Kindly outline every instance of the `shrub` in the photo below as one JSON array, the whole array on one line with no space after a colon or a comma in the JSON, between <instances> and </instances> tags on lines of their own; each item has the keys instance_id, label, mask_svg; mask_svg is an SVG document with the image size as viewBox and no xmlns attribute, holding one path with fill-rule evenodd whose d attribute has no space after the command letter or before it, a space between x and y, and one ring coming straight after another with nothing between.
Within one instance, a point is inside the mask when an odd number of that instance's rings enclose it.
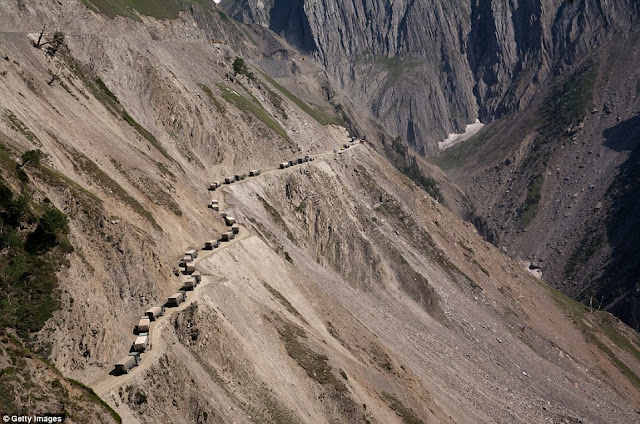
<instances>
[{"instance_id":1,"label":"shrub","mask_svg":"<svg viewBox=\"0 0 640 424\"><path fill-rule=\"evenodd\" d=\"M244 60L240 57L236 57L234 61L232 66L233 66L234 73L237 74L248 75L248 69Z\"/></svg>"},{"instance_id":2,"label":"shrub","mask_svg":"<svg viewBox=\"0 0 640 424\"><path fill-rule=\"evenodd\" d=\"M23 153L21 157L22 163L19 167L23 167L27 165L31 165L35 167L39 166L44 154L41 150L37 149L35 150L30 150Z\"/></svg>"}]
</instances>

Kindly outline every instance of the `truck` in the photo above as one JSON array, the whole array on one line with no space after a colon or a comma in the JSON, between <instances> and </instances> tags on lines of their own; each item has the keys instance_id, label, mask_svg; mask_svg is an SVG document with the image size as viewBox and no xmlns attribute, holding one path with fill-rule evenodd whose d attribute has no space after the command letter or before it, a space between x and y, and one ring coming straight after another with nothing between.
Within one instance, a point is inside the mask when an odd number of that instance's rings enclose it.
<instances>
[{"instance_id":1,"label":"truck","mask_svg":"<svg viewBox=\"0 0 640 424\"><path fill-rule=\"evenodd\" d=\"M201 277L201 272L196 270L191 275L191 277L195 280L196 284L196 287L199 283L200 284L202 276Z\"/></svg>"},{"instance_id":2,"label":"truck","mask_svg":"<svg viewBox=\"0 0 640 424\"><path fill-rule=\"evenodd\" d=\"M148 333L140 333L134 342L132 346L132 351L135 352L143 352L147 349L148 345L149 339Z\"/></svg>"},{"instance_id":3,"label":"truck","mask_svg":"<svg viewBox=\"0 0 640 424\"><path fill-rule=\"evenodd\" d=\"M250 170L249 172L249 176L252 177L258 176L261 175L262 171L263 170L259 169L257 170Z\"/></svg>"},{"instance_id":4,"label":"truck","mask_svg":"<svg viewBox=\"0 0 640 424\"><path fill-rule=\"evenodd\" d=\"M236 219L233 217L228 215L224 217L225 222L227 226L231 226L236 223Z\"/></svg>"},{"instance_id":5,"label":"truck","mask_svg":"<svg viewBox=\"0 0 640 424\"><path fill-rule=\"evenodd\" d=\"M164 314L165 310L164 306L157 306L149 309L145 312L145 314L149 319L150 321L154 321Z\"/></svg>"},{"instance_id":6,"label":"truck","mask_svg":"<svg viewBox=\"0 0 640 424\"><path fill-rule=\"evenodd\" d=\"M144 317L140 318L139 322L136 326L136 334L147 333L149 332L150 326L150 318L149 318L145 315Z\"/></svg>"},{"instance_id":7,"label":"truck","mask_svg":"<svg viewBox=\"0 0 640 424\"><path fill-rule=\"evenodd\" d=\"M116 373L121 375L124 374L128 374L133 367L139 365L140 357L139 353L135 352L128 355L124 357L119 361L115 365L115 369Z\"/></svg>"},{"instance_id":8,"label":"truck","mask_svg":"<svg viewBox=\"0 0 640 424\"><path fill-rule=\"evenodd\" d=\"M279 164L279 168L282 169L288 168L289 167L289 163L287 162L283 162Z\"/></svg>"},{"instance_id":9,"label":"truck","mask_svg":"<svg viewBox=\"0 0 640 424\"><path fill-rule=\"evenodd\" d=\"M179 291L168 298L167 305L167 306L172 307L176 307L178 306L186 300L186 296L185 292L181 291Z\"/></svg>"},{"instance_id":10,"label":"truck","mask_svg":"<svg viewBox=\"0 0 640 424\"><path fill-rule=\"evenodd\" d=\"M233 239L233 234L230 230L230 232L226 232L221 234L221 240L223 241L227 241L227 242Z\"/></svg>"},{"instance_id":11,"label":"truck","mask_svg":"<svg viewBox=\"0 0 640 424\"><path fill-rule=\"evenodd\" d=\"M239 225L238 223L234 223L231 227L233 234L238 234L239 232Z\"/></svg>"},{"instance_id":12,"label":"truck","mask_svg":"<svg viewBox=\"0 0 640 424\"><path fill-rule=\"evenodd\" d=\"M218 247L219 245L219 241L217 240L210 240L205 242L205 249L209 250L213 250L213 249Z\"/></svg>"},{"instance_id":13,"label":"truck","mask_svg":"<svg viewBox=\"0 0 640 424\"><path fill-rule=\"evenodd\" d=\"M193 262L188 262L184 264L184 274L192 274L195 270L195 263Z\"/></svg>"},{"instance_id":14,"label":"truck","mask_svg":"<svg viewBox=\"0 0 640 424\"><path fill-rule=\"evenodd\" d=\"M224 184L232 184L235 180L235 178L233 177L225 177L224 182Z\"/></svg>"},{"instance_id":15,"label":"truck","mask_svg":"<svg viewBox=\"0 0 640 424\"><path fill-rule=\"evenodd\" d=\"M192 258L193 259L197 258L198 254L198 253L197 249L190 249L185 252L185 255L190 255Z\"/></svg>"},{"instance_id":16,"label":"truck","mask_svg":"<svg viewBox=\"0 0 640 424\"><path fill-rule=\"evenodd\" d=\"M196 286L196 280L193 278L189 278L185 280L183 284L183 289L189 291L193 291Z\"/></svg>"}]
</instances>

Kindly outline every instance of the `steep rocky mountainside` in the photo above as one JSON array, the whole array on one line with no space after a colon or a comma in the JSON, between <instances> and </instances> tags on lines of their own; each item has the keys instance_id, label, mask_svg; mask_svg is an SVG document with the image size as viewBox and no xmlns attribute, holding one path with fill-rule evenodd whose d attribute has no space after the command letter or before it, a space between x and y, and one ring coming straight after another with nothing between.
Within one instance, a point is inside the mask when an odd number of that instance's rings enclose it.
<instances>
[{"instance_id":1,"label":"steep rocky mountainside","mask_svg":"<svg viewBox=\"0 0 640 424\"><path fill-rule=\"evenodd\" d=\"M636 66L640 53L640 32L628 38L622 38L585 57L567 76L558 78L537 94L529 108L517 116L506 117L485 127L478 135L447 151L434 161L464 189L475 208L470 216L489 240L505 247L522 259L546 281L586 304L611 311L635 328L640 324L638 316L640 293L638 284L636 214L632 212L638 204L637 148L640 141L638 114L640 110L640 74Z\"/></svg>"},{"instance_id":2,"label":"steep rocky mountainside","mask_svg":"<svg viewBox=\"0 0 640 424\"><path fill-rule=\"evenodd\" d=\"M401 136L421 153L431 155L437 153L437 143L451 133L459 133L478 118L483 122L523 109L551 74L560 72L603 43L630 33L637 26L640 7L636 1L626 0L603 4L598 0L576 1L548 0L533 5L526 1L469 1L463 0L413 1L348 1L326 2L298 0L229 0L222 3L233 17L243 22L261 25L269 28L315 59L353 100L378 119L391 134Z\"/></svg>"},{"instance_id":3,"label":"steep rocky mountainside","mask_svg":"<svg viewBox=\"0 0 640 424\"><path fill-rule=\"evenodd\" d=\"M640 5L635 1L602 2L594 0L584 1L505 2L501 1L379 2L336 2L235 0L222 3L233 18L270 28L320 64L339 88L352 97L354 108L370 113L392 134L400 136L421 155L439 156L438 143L450 133L460 133L477 118L491 126L473 139L434 160L462 190L462 194L440 177L444 202L460 215L476 224L487 239L520 257L549 283L581 301L612 311L636 329L640 324L638 316L640 289L635 258L637 240L634 210L636 128L638 91L637 44Z\"/></svg>"},{"instance_id":4,"label":"steep rocky mountainside","mask_svg":"<svg viewBox=\"0 0 640 424\"><path fill-rule=\"evenodd\" d=\"M154 9L127 9L124 2L8 0L0 3L1 177L13 196L2 205L3 220L20 198L30 202L34 218L14 227L21 240L29 235L50 208L63 212L69 222L65 236L71 245L56 268L57 286L51 293L58 306L40 329L32 328L17 335L65 374L89 386L126 422L417 423L638 422L640 404L640 340L638 334L606 312L589 309L544 285L397 170L382 153L381 144L365 142L340 151L350 135L344 125L394 138L360 114L352 124L346 110L354 105L333 86L331 77L264 29L241 26L209 3L157 1ZM114 375L114 364L132 347L134 325L149 306L161 304L185 282L171 272L189 246L198 248L227 229L220 214L207 207L212 198L241 224L237 238L212 251L201 251L196 263L203 280L179 308L171 308L150 326L150 345L130 374ZM259 168L263 174L208 192L208 182ZM310 154L315 160L281 170L276 164ZM13 372L9 349L2 348L2 378ZM18 283L29 284L34 276L14 263ZM0 394L13 407L24 407L20 398L6 397L3 385ZM65 396L54 383L47 384L47 396ZM43 25L46 29L40 48L36 46ZM40 150L45 156L24 164ZM333 91L332 104L324 96Z\"/></svg>"},{"instance_id":5,"label":"steep rocky mountainside","mask_svg":"<svg viewBox=\"0 0 640 424\"><path fill-rule=\"evenodd\" d=\"M0 339L0 383L2 387L0 394L0 406L3 416L43 416L52 415L58 417L64 417L64 422L81 424L90 422L111 423L122 423L121 417L89 388L77 381L65 377L47 361L40 358L24 347L14 338L4 333Z\"/></svg>"}]
</instances>

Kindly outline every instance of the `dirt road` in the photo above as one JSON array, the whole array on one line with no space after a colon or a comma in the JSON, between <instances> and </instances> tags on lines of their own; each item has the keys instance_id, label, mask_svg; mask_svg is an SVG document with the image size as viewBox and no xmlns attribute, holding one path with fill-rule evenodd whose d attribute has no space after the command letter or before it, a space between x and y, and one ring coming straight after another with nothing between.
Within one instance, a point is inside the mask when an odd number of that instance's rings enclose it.
<instances>
[{"instance_id":1,"label":"dirt road","mask_svg":"<svg viewBox=\"0 0 640 424\"><path fill-rule=\"evenodd\" d=\"M132 369L129 374L121 375L115 375L111 373L104 375L92 382L90 386L99 396L104 398L111 390L123 386L128 382L135 378L157 362L167 349L162 334L165 328L170 321L170 317L177 312L184 310L198 298L203 287L211 283L211 279L204 273L202 281L193 291L187 293L187 300L176 308L168 308L165 314L152 323L150 331L150 346L141 356L141 364ZM197 270L199 262L224 249L246 238L253 237L246 227L240 226L239 234L231 242L223 242L218 248L211 250L199 250L199 255L194 261ZM279 171L293 170L297 165L284 169L275 167L264 170L261 175L267 175ZM224 199L224 191L222 195L214 196L218 199L220 210L226 209L226 203ZM321 159L337 154L331 151L311 156L315 159ZM240 184L246 182L256 177L251 178L233 183ZM356 144L348 149L339 151L346 152L361 144Z\"/></svg>"},{"instance_id":2,"label":"dirt road","mask_svg":"<svg viewBox=\"0 0 640 424\"><path fill-rule=\"evenodd\" d=\"M132 368L129 374L122 375L106 374L90 384L90 386L100 397L104 397L113 389L124 385L138 375L142 373L152 365L156 363L166 350L165 342L162 337L162 333L170 321L170 317L177 312L182 311L192 304L194 300L197 300L203 287L211 283L213 281L204 273L201 283L193 291L187 292L187 300L178 307L174 308L167 308L166 313L155 321L152 324L150 331L150 344L148 349L141 356L142 358L139 366ZM247 238L254 237L247 229L241 226L240 231L236 238L229 242L225 242L218 248L208 251L200 251L199 256L195 259L196 269L199 262L224 249Z\"/></svg>"}]
</instances>

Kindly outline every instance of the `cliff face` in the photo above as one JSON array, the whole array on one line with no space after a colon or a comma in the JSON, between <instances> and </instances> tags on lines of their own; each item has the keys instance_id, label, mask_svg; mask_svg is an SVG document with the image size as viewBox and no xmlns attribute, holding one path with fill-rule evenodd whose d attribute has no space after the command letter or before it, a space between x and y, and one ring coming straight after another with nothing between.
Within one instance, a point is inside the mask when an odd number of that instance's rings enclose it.
<instances>
[{"instance_id":1,"label":"cliff face","mask_svg":"<svg viewBox=\"0 0 640 424\"><path fill-rule=\"evenodd\" d=\"M523 108L553 69L562 70L607 40L629 32L638 20L638 3L630 0L607 3L596 0L570 2L558 1L527 2L523 1L422 1L408 0L389 2L378 0L355 2L340 1L276 0L267 2L244 0L228 3L227 8L236 19L269 27L302 50L311 51L316 59L351 97L381 121L391 133L401 135L423 154L437 153L436 142L445 138L448 133L461 131L478 117L484 122Z\"/></svg>"},{"instance_id":2,"label":"cliff face","mask_svg":"<svg viewBox=\"0 0 640 424\"><path fill-rule=\"evenodd\" d=\"M174 11L175 0L156 0L153 5L178 15L172 18L132 14L128 0L92 1L95 10L76 2L0 1L0 93L0 175L14 191L51 205L68 216L70 250L58 274L58 309L29 343L65 373L87 384L128 423L174 422L429 423L634 422L640 403L640 344L636 334L605 312L591 311L543 285L393 167L373 141L343 149L349 135L331 109L321 94L331 92L324 73L310 60L281 60L296 55L263 29L237 26L207 1L197 2L211 8ZM196 264L203 281L179 308L170 307L150 328L150 345L129 375L113 375L113 365L132 347L134 326L149 307L161 304L187 281L171 272L187 248L199 247L228 229L219 213L206 207L213 200L241 223L237 238L211 251L201 251ZM33 47L42 25L66 30L58 50ZM208 182L260 168L261 174L208 192ZM0 339L0 374L11 377L18 363ZM42 150L42 163L15 171L24 151ZM280 170L276 164L309 154L316 160ZM134 17L104 15L114 3ZM28 270L16 260L15 275L27 282ZM234 62L243 56L246 69L234 75ZM45 40L59 39L59 34L45 33Z\"/></svg>"},{"instance_id":3,"label":"cliff face","mask_svg":"<svg viewBox=\"0 0 640 424\"><path fill-rule=\"evenodd\" d=\"M609 310L636 329L640 326L637 304L640 297L636 256L637 239L636 220L638 177L638 154L640 119L640 76L637 65L640 54L640 32L628 37L620 38L585 56L582 64L567 75L553 79L539 91L525 111L492 122L474 137L452 148L433 160L464 190L475 209L473 219L487 239L508 249L542 275L544 280L569 295L595 307Z\"/></svg>"}]
</instances>

